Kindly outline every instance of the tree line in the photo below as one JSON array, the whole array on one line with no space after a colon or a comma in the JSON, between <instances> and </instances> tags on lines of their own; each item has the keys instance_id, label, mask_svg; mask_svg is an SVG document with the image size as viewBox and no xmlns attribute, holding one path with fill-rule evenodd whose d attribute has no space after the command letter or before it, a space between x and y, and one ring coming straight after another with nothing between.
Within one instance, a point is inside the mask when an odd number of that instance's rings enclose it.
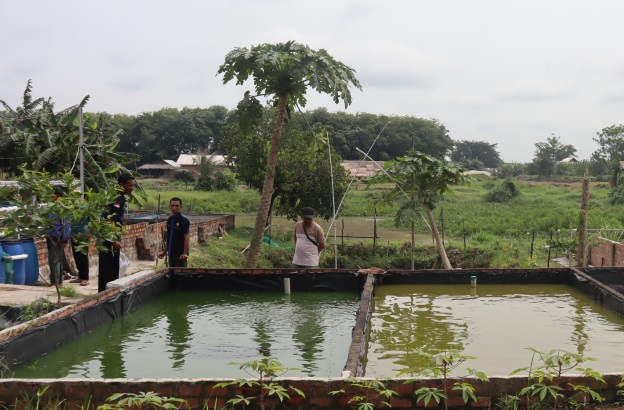
<instances>
[{"instance_id":1,"label":"tree line","mask_svg":"<svg viewBox=\"0 0 624 410\"><path fill-rule=\"evenodd\" d=\"M364 113L329 112L325 107L304 111L292 110L286 118L289 132L308 132L313 129L324 128L333 152L344 160L360 160L370 150L368 159L386 161L400 157L412 149L441 159L447 158L469 170L476 170L497 168L500 176L534 175L540 177L575 177L585 175L610 178L612 183L620 179L619 161L624 159L624 125L613 125L600 130L593 139L600 146L588 160L577 163L560 163L563 159L575 155L577 150L573 145L563 143L561 137L551 134L544 142L536 143L533 160L526 163L503 164L496 144L483 141L453 140L444 125L436 119L425 119L412 116L392 116ZM157 111L135 115L85 112L85 135L93 158L88 158L93 164L89 170L100 183L105 172L116 172L118 168L101 166L105 164L123 164L131 170L142 164L158 162L164 159L176 160L179 154L203 154L216 152L227 155L232 146L231 141L226 144L228 130L240 122L238 110L216 105L206 108L163 108ZM33 98L30 80L26 88L21 106L12 108L0 100L4 108L0 113L3 126L0 130L0 170L10 175L19 175L19 166L29 161L28 169L45 169L54 173L57 164L73 161L65 156L75 154L76 130L77 108L85 106L89 96L75 106L54 112L51 99ZM263 107L266 116L271 108ZM52 133L44 130L53 129Z\"/></svg>"},{"instance_id":2,"label":"tree line","mask_svg":"<svg viewBox=\"0 0 624 410\"><path fill-rule=\"evenodd\" d=\"M424 119L411 116L391 116L363 113L329 112L325 107L303 112L292 112L287 120L290 129L303 132L320 125L326 129L332 148L342 159L351 160L363 159L363 156L356 148L366 152L370 149L369 156L375 160L386 161L403 155L412 148L439 158L450 155L454 143L444 125L435 119ZM103 133L111 136L122 129L118 151L140 154L140 164L157 162L163 159L176 160L179 154L211 153L215 152L224 153L224 127L238 124L239 118L236 110L217 105L206 108L165 108L152 112L145 112L138 115L114 114L103 112L89 114L102 119Z\"/></svg>"}]
</instances>

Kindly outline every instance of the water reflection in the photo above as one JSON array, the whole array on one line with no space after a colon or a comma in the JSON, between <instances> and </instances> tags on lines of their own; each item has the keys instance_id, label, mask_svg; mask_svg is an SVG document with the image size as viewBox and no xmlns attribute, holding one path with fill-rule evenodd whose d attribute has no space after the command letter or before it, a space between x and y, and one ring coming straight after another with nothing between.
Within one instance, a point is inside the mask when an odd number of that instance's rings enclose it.
<instances>
[{"instance_id":1,"label":"water reflection","mask_svg":"<svg viewBox=\"0 0 624 410\"><path fill-rule=\"evenodd\" d=\"M289 376L339 377L346 359L359 298L357 293L329 292L315 292L294 294L287 298L282 293L266 292L243 292L182 292L169 294L144 304L137 310L106 324L15 371L14 377L56 378L71 377L139 378L144 377L242 377L246 376L239 368L228 363L252 361L258 354L276 356L285 367L302 369L288 372Z\"/></svg>"},{"instance_id":2,"label":"water reflection","mask_svg":"<svg viewBox=\"0 0 624 410\"><path fill-rule=\"evenodd\" d=\"M255 320L251 326L254 331L255 335L252 340L258 344L257 348L259 356L271 356L271 345L273 341L270 335L269 324L269 320L263 319L265 320Z\"/></svg>"},{"instance_id":3,"label":"water reflection","mask_svg":"<svg viewBox=\"0 0 624 410\"><path fill-rule=\"evenodd\" d=\"M323 343L325 339L325 329L320 323L322 312L317 306L313 309L305 309L295 306L293 313L295 328L293 335L293 340L301 355L303 371L309 376L316 374L319 369L317 364L321 355Z\"/></svg>"},{"instance_id":4,"label":"water reflection","mask_svg":"<svg viewBox=\"0 0 624 410\"><path fill-rule=\"evenodd\" d=\"M166 310L165 315L168 323L167 342L169 347L168 351L172 362L172 368L177 369L184 367L187 352L190 347L189 341L191 338L190 326L188 316L192 306L182 301L181 298L176 297L171 300Z\"/></svg>"},{"instance_id":5,"label":"water reflection","mask_svg":"<svg viewBox=\"0 0 624 410\"><path fill-rule=\"evenodd\" d=\"M598 360L590 364L592 368L601 372L620 371L624 366L624 353L620 347L624 340L624 320L612 311L592 300L577 289L567 285L480 285L474 291L467 285L419 285L381 286L376 288L365 371L368 377L394 376L403 369L426 366L409 353L418 348L426 351L451 349L459 350L463 355L476 356L477 360L468 360L457 369L457 375L464 374L469 366L490 375L508 375L512 370L530 365L533 354L525 349L530 346L540 351L559 349L577 353Z\"/></svg>"},{"instance_id":6,"label":"water reflection","mask_svg":"<svg viewBox=\"0 0 624 410\"><path fill-rule=\"evenodd\" d=\"M375 292L374 305L374 313L371 319L371 327L366 367L375 366L373 362L381 360L391 363L385 368L393 373L386 376L393 376L403 369L425 366L427 362L419 362L419 357L413 354L414 349L421 349L426 351L452 349L463 351L463 341L467 339L468 329L469 324L453 321L453 308L444 301L449 295L425 294L421 293L415 294L412 287L398 286L382 286Z\"/></svg>"}]
</instances>

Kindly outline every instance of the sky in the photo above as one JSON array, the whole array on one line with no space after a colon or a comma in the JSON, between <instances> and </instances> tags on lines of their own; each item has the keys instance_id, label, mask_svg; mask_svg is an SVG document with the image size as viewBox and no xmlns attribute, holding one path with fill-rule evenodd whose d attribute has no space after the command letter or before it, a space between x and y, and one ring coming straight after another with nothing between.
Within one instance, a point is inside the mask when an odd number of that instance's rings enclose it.
<instances>
[{"instance_id":1,"label":"sky","mask_svg":"<svg viewBox=\"0 0 624 410\"><path fill-rule=\"evenodd\" d=\"M80 0L0 0L0 98L13 108L19 105L28 79L32 80L34 97L51 97L59 110L78 103L87 95L91 96L85 110L136 115L165 108L208 107L219 104L232 109L252 85L223 84L223 77L216 74L227 53L235 48L294 40L316 50L324 49L337 60L353 68L364 90L353 89L351 106L336 105L329 96L310 90L305 110L325 106L330 112L367 113L436 119L446 127L452 140L485 141L496 145L503 162L529 162L535 154L535 145L553 135L576 148L578 159L587 159L599 147L593 139L604 127L624 123L624 31L621 19L624 14L624 1L618 0L386 0L312 0L175 0Z\"/></svg>"}]
</instances>

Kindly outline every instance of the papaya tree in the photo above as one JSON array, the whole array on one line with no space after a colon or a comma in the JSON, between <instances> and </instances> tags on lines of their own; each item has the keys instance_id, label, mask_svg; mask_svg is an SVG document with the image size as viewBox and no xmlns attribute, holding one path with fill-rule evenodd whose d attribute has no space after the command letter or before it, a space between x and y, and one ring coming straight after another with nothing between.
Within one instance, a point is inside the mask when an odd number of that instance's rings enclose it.
<instances>
[{"instance_id":1,"label":"papaya tree","mask_svg":"<svg viewBox=\"0 0 624 410\"><path fill-rule=\"evenodd\" d=\"M294 106L304 107L306 103L306 92L310 88L322 93L330 94L335 103L343 102L346 108L352 103L350 87L362 88L355 76L355 70L336 60L323 49L316 51L305 45L290 41L285 43L256 45L249 48L236 48L227 54L224 63L219 67L217 75L222 74L224 84L236 79L236 85L242 85L251 77L254 83L255 95L247 90L237 106L239 125L245 134L255 129L263 114L262 104L257 97L266 97L272 102L277 111L273 126L261 197L249 250L245 263L245 268L256 268L260 256L263 232L265 228L274 187L275 170L284 122Z\"/></svg>"},{"instance_id":2,"label":"papaya tree","mask_svg":"<svg viewBox=\"0 0 624 410\"><path fill-rule=\"evenodd\" d=\"M406 219L412 222L419 216L417 206L425 211L437 248L443 269L453 269L446 253L442 239L437 227L433 213L434 208L436 203L443 194L452 194L451 186L467 184L472 180L464 174L464 169L456 165L417 151L409 151L406 156L384 163L385 173L377 179L385 182L389 180L395 182L397 187L384 197L385 202L394 201L397 197L406 195L407 190L413 194L407 196L411 199L403 203L397 214L395 222L399 223Z\"/></svg>"}]
</instances>

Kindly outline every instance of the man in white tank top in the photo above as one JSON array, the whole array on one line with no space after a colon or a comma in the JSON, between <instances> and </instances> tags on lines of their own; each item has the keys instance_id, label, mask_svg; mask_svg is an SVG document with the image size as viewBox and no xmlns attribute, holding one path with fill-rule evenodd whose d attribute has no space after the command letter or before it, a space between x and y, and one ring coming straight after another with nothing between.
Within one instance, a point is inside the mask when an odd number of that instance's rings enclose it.
<instances>
[{"instance_id":1,"label":"man in white tank top","mask_svg":"<svg viewBox=\"0 0 624 410\"><path fill-rule=\"evenodd\" d=\"M315 213L313 208L309 207L304 207L301 214L302 220L294 225L293 235L293 239L295 243L295 251L292 263L293 268L316 268L319 264L319 255L325 246L324 231L317 223L313 221Z\"/></svg>"}]
</instances>

